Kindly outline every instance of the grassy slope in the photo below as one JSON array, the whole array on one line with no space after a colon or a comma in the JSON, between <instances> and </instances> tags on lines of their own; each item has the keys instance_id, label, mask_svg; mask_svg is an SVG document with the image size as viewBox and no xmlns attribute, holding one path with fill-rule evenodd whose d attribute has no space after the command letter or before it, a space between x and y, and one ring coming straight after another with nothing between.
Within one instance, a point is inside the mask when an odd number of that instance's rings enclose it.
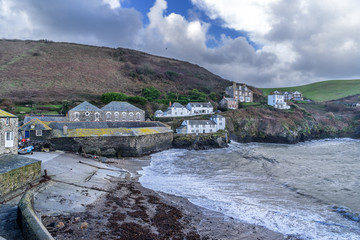
<instances>
[{"instance_id":1,"label":"grassy slope","mask_svg":"<svg viewBox=\"0 0 360 240\"><path fill-rule=\"evenodd\" d=\"M284 91L295 91L297 90L303 93L303 96L312 100L321 102L333 100L355 95L360 93L360 80L331 80L300 86L295 87L277 88L265 88L261 89L265 95L269 95L270 92L275 90Z\"/></svg>"},{"instance_id":2,"label":"grassy slope","mask_svg":"<svg viewBox=\"0 0 360 240\"><path fill-rule=\"evenodd\" d=\"M0 98L7 98L16 102L30 100L41 103L54 102L65 100L92 100L105 92L117 91L132 95L139 95L142 88L152 86L163 92L173 91L180 93L196 88L202 91L212 91L219 92L232 83L213 74L199 66L178 60L160 57L129 49L99 47L75 44L38 41L0 40Z\"/></svg>"}]
</instances>

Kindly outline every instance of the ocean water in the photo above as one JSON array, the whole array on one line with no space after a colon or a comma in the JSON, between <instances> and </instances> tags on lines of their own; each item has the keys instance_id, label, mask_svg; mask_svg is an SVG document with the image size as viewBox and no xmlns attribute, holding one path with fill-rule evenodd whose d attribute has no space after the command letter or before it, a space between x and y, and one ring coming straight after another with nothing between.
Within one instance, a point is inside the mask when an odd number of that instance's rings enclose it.
<instances>
[{"instance_id":1,"label":"ocean water","mask_svg":"<svg viewBox=\"0 0 360 240\"><path fill-rule=\"evenodd\" d=\"M294 145L249 143L249 144L232 143L229 148L203 151L193 151L173 149L151 155L151 164L141 171L140 183L144 186L154 190L185 197L195 204L202 207L219 212L243 222L257 224L286 235L292 235L302 239L338 239L351 240L360 239L360 141L348 139L337 139L306 142Z\"/></svg>"}]
</instances>

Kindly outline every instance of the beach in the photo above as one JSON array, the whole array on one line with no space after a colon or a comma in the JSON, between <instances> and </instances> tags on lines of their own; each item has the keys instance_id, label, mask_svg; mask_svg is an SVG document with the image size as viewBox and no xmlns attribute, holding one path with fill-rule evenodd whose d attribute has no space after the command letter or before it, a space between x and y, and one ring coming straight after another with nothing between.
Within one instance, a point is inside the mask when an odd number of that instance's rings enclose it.
<instances>
[{"instance_id":1,"label":"beach","mask_svg":"<svg viewBox=\"0 0 360 240\"><path fill-rule=\"evenodd\" d=\"M137 158L107 159L105 163L100 163L108 167L99 166L95 160L86 159L86 165L82 169L94 177L83 186L78 180L74 190L67 189L65 194L58 196L59 201L53 201L60 207L49 203L49 197L56 192L60 194L59 190L50 190L57 185L51 182L45 190L38 194L35 200L35 209L40 216L44 225L55 239L235 239L293 239L260 226L244 223L215 212L198 207L184 198L150 190L141 186L138 171L150 164L150 157ZM97 173L85 169L94 165L99 170L118 169L122 169L119 176L106 174L106 186L99 185L99 181L96 177ZM63 154L46 162L45 167L49 168L51 160L58 167L57 161L69 161L78 164L82 157L72 154ZM97 183L96 187L90 184L91 180ZM94 191L102 192L94 195ZM76 205L82 207L72 207Z\"/></svg>"}]
</instances>

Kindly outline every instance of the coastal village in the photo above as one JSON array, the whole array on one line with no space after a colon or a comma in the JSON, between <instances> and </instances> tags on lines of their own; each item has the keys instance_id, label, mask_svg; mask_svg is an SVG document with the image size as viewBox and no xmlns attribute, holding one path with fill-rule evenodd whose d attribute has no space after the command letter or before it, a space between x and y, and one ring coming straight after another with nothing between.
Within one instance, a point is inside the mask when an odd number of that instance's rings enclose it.
<instances>
[{"instance_id":1,"label":"coastal village","mask_svg":"<svg viewBox=\"0 0 360 240\"><path fill-rule=\"evenodd\" d=\"M139 156L170 148L173 140L173 135L191 135L196 136L216 133L221 130L226 134L226 119L221 114L221 110L215 110L211 102L190 102L184 106L178 102L170 103L168 108L164 111L159 109L154 114L156 121L145 118L145 111L127 102L113 101L100 108L85 101L69 110L65 115L26 115L20 125L17 116L2 110L0 111L1 129L0 154L4 162L13 163L4 160L10 156L26 153L18 149L26 146L35 146L35 151L52 151L56 150L67 151L85 155L113 157ZM230 110L239 108L240 103L250 103L254 101L253 91L245 85L233 83L233 85L228 87L224 90L225 94L218 104L220 109ZM298 92L284 92L274 91L268 98L268 105L278 109L289 109L288 101L293 100L298 101L303 100L302 94ZM37 168L36 173L31 174L33 178L29 177L21 183L9 186L2 184L1 196L23 186L40 176L40 168ZM173 130L162 120L168 118L183 118L180 126ZM7 166L8 171L16 171L16 167ZM209 119L192 119L190 118L204 116ZM17 180L17 174L14 179L8 180L9 183ZM3 171L2 176L9 173ZM24 158L20 157L19 162Z\"/></svg>"},{"instance_id":2,"label":"coastal village","mask_svg":"<svg viewBox=\"0 0 360 240\"><path fill-rule=\"evenodd\" d=\"M22 121L15 115L0 109L0 123L1 129L0 136L0 180L1 184L0 191L0 199L4 201L15 192L21 192L31 187L42 176L45 182L49 179L41 160L26 157L21 155L40 152L60 151L74 153L86 158L90 158L99 162L106 162L106 157L115 158L141 156L178 146L179 144L174 144L176 138L188 135L191 143L196 143L200 136L211 136L220 132L220 135L216 135L217 147L226 147L229 140L226 117L222 116L223 112L233 111L239 108L244 104L255 104L253 91L247 85L234 83L224 90L224 95L217 104L216 110L211 102L188 102L185 106L177 102L169 103L168 109L164 110L159 109L154 112L153 119L146 119L146 112L142 109L125 101L112 101L100 108L86 101L68 110L65 115L25 115ZM300 91L288 92L282 92L275 90L267 96L267 107L281 111L290 109L293 102L305 101ZM24 233L33 235L38 233L31 233L30 225L36 223L41 225L38 219L25 211L33 211L31 205L26 205L25 210L21 208L17 218L24 222L20 227ZM166 123L170 119L180 119L182 123L174 129ZM47 231L43 229L39 233L50 237ZM356 108L359 104L355 103L351 106ZM27 200L23 197L21 204ZM42 239L38 237L34 239Z\"/></svg>"}]
</instances>

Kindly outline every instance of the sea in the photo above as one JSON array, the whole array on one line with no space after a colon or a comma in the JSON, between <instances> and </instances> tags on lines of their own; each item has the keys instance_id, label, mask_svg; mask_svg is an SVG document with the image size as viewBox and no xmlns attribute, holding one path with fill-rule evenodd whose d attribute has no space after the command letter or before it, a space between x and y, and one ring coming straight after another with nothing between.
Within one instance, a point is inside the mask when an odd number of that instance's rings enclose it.
<instances>
[{"instance_id":1,"label":"sea","mask_svg":"<svg viewBox=\"0 0 360 240\"><path fill-rule=\"evenodd\" d=\"M140 181L143 186L153 190L184 197L195 205L224 214L225 219L230 218L243 222L260 225L277 232L302 239L310 239L323 240L327 239L360 240L360 141L351 139L325 139L327 140L311 141L292 145L260 143L240 143L232 142L228 148L199 151L179 149L172 149L151 155L151 164L140 171Z\"/></svg>"}]
</instances>

